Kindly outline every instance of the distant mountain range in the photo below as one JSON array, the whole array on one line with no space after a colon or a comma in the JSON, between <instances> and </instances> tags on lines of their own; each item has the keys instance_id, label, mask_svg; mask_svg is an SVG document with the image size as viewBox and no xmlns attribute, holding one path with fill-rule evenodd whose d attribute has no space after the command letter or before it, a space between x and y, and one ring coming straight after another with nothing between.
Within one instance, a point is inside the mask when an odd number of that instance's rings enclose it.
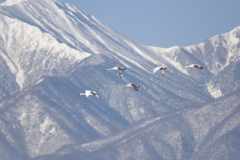
<instances>
[{"instance_id":1,"label":"distant mountain range","mask_svg":"<svg viewBox=\"0 0 240 160\"><path fill-rule=\"evenodd\" d=\"M134 159L169 160L216 160L223 159L234 160L239 159L240 131L240 26L227 33L215 36L197 45L184 47L176 46L169 48L163 48L148 46L135 42L116 32L92 16L70 5L53 0L8 0L0 5L0 129L0 158L6 160L52 160L79 159L130 160ZM99 94L99 98L80 96L86 90L94 90ZM122 78L118 77L118 71L109 71L105 70L116 66L125 67ZM154 73L148 71L158 66L167 67L164 77L160 72ZM140 85L139 91L121 86L129 83ZM190 64L198 64L204 67L203 70L183 67Z\"/></svg>"}]
</instances>

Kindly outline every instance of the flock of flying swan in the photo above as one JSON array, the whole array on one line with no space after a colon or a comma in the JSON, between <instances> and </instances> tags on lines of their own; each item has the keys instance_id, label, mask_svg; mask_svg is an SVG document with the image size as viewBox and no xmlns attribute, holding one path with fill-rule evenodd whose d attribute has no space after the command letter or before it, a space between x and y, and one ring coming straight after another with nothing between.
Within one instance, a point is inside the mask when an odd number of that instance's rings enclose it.
<instances>
[{"instance_id":1,"label":"flock of flying swan","mask_svg":"<svg viewBox=\"0 0 240 160\"><path fill-rule=\"evenodd\" d=\"M80 95L85 95L86 97L93 96L97 96L95 97L99 98L98 93L94 91L86 90L85 89L85 93L80 93ZM159 66L153 69L148 70L151 71L154 73L157 73L155 72L160 71L163 77L165 73L165 69L166 71L167 67L161 67ZM118 67L112 67L114 68L106 69L107 70L117 70L120 78L124 77L123 76L123 71L127 69L126 68ZM132 83L128 83L128 84L121 86L124 87L132 87L135 91L139 91L139 87L141 86ZM189 68L193 68L204 69L201 65L195 64L190 64L192 65L184 66L185 69Z\"/></svg>"}]
</instances>

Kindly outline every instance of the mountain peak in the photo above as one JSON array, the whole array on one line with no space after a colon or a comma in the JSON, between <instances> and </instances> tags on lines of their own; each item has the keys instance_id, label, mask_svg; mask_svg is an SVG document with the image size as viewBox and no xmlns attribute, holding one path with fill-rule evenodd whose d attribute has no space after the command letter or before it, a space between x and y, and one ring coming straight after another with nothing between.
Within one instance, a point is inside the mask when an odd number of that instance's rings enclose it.
<instances>
[{"instance_id":1,"label":"mountain peak","mask_svg":"<svg viewBox=\"0 0 240 160\"><path fill-rule=\"evenodd\" d=\"M0 4L6 6L14 5L18 3L24 2L25 1L29 1L27 0L7 0L4 2Z\"/></svg>"},{"instance_id":2,"label":"mountain peak","mask_svg":"<svg viewBox=\"0 0 240 160\"><path fill-rule=\"evenodd\" d=\"M239 26L235 28L231 31L229 32L231 33L235 36L237 37L235 38L239 38L240 36L239 37L240 33L240 26Z\"/></svg>"},{"instance_id":3,"label":"mountain peak","mask_svg":"<svg viewBox=\"0 0 240 160\"><path fill-rule=\"evenodd\" d=\"M1 159L13 160L18 159L75 159L79 157L83 159L151 159L155 160L162 159L235 159L240 156L239 146L240 114L240 47L239 43L240 31L238 27L230 33L215 36L197 45L186 47L175 46L170 48L164 48L152 47L135 43L124 36L116 32L92 16L79 10L75 7L55 0L7 0L0 8L0 112L0 136L0 151ZM126 67L123 78L119 78L118 72L105 70L115 66ZM99 98L79 96L87 89L95 91L99 94ZM120 87L128 83L132 83L142 86L138 92L133 89ZM166 73L163 77L160 72L156 73L150 72L159 66L167 67ZM203 70L183 67L192 64L198 64L204 66Z\"/></svg>"}]
</instances>

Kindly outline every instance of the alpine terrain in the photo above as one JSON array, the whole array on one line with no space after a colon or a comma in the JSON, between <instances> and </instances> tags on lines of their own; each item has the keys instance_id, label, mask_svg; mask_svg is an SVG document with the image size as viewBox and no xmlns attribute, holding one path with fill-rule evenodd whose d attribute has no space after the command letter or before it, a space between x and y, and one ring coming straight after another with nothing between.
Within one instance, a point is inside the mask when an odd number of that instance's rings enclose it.
<instances>
[{"instance_id":1,"label":"alpine terrain","mask_svg":"<svg viewBox=\"0 0 240 160\"><path fill-rule=\"evenodd\" d=\"M134 160L218 160L222 159L235 160L240 158L240 30L240 26L229 32L208 39L197 45L184 47L176 46L169 48L162 48L143 45L129 39L113 30L92 16L70 5L53 0L8 0L0 5L0 129L0 157L4 160L90 160ZM151 70L159 66L167 68L163 76L159 70L155 74ZM114 67L122 67L126 69L120 75L117 70L106 70ZM140 86L137 91L130 87L122 87L130 83ZM192 64L202 65L203 69L195 68L184 68ZM99 95L86 97L84 93L88 96L90 90Z\"/></svg>"}]
</instances>

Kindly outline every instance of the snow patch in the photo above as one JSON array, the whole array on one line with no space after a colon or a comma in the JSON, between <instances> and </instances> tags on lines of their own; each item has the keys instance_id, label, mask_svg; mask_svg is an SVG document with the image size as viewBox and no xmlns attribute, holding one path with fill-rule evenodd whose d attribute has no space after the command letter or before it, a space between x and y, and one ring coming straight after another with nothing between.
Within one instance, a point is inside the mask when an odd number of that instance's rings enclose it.
<instances>
[{"instance_id":1,"label":"snow patch","mask_svg":"<svg viewBox=\"0 0 240 160\"><path fill-rule=\"evenodd\" d=\"M40 131L43 135L45 132L48 132L52 134L56 132L56 127L53 126L56 124L53 123L49 117L46 117L44 120L44 122L40 124Z\"/></svg>"},{"instance_id":2,"label":"snow patch","mask_svg":"<svg viewBox=\"0 0 240 160\"><path fill-rule=\"evenodd\" d=\"M93 117L89 115L87 117L86 115L86 120L88 123L89 124L96 130L103 135L105 135L105 136L109 134L110 131L106 126L102 125L101 124L98 120Z\"/></svg>"},{"instance_id":3,"label":"snow patch","mask_svg":"<svg viewBox=\"0 0 240 160\"><path fill-rule=\"evenodd\" d=\"M16 81L18 84L21 90L22 90L24 81L25 79L24 75L24 71L22 69L18 71L16 75Z\"/></svg>"},{"instance_id":4,"label":"snow patch","mask_svg":"<svg viewBox=\"0 0 240 160\"><path fill-rule=\"evenodd\" d=\"M7 6L15 5L15 4L27 1L29 0L8 0L4 2L0 4L0 5Z\"/></svg>"},{"instance_id":5,"label":"snow patch","mask_svg":"<svg viewBox=\"0 0 240 160\"><path fill-rule=\"evenodd\" d=\"M17 68L13 62L12 62L10 58L9 60L9 57L4 54L5 53L0 52L0 56L4 59L8 66L12 74L18 73L17 72Z\"/></svg>"},{"instance_id":6,"label":"snow patch","mask_svg":"<svg viewBox=\"0 0 240 160\"><path fill-rule=\"evenodd\" d=\"M43 79L38 80L35 84L38 84L42 82L43 81L45 80Z\"/></svg>"},{"instance_id":7,"label":"snow patch","mask_svg":"<svg viewBox=\"0 0 240 160\"><path fill-rule=\"evenodd\" d=\"M207 86L208 92L213 96L211 97L217 98L222 96L222 94L221 89L214 86L215 85L208 84Z\"/></svg>"},{"instance_id":8,"label":"snow patch","mask_svg":"<svg viewBox=\"0 0 240 160\"><path fill-rule=\"evenodd\" d=\"M27 114L26 112L23 112L21 116L19 118L20 121L22 122L25 118Z\"/></svg>"}]
</instances>

